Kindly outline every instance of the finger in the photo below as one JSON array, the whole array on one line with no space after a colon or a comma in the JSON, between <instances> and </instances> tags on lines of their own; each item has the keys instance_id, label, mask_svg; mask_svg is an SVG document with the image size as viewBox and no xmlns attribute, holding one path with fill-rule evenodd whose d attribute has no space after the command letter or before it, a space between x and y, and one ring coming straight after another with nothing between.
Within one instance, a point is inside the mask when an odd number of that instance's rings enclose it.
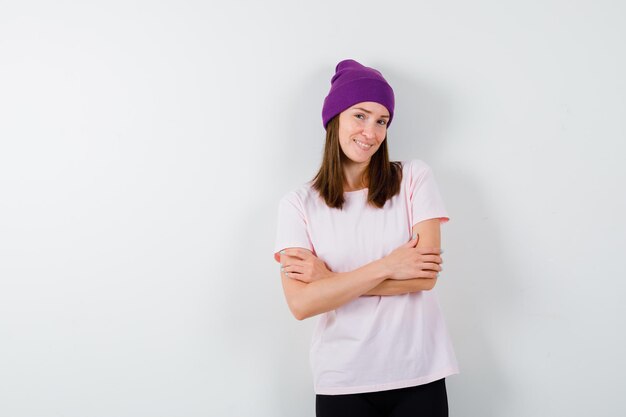
<instances>
[{"instance_id":1,"label":"finger","mask_svg":"<svg viewBox=\"0 0 626 417\"><path fill-rule=\"evenodd\" d=\"M420 247L415 249L419 252L418 253L426 255L438 255L441 253L441 249L440 248L428 247Z\"/></svg>"},{"instance_id":2,"label":"finger","mask_svg":"<svg viewBox=\"0 0 626 417\"><path fill-rule=\"evenodd\" d=\"M285 272L283 273L286 278L291 280L295 280L307 283L307 281L303 279L301 274L296 273L292 272L292 273Z\"/></svg>"},{"instance_id":3,"label":"finger","mask_svg":"<svg viewBox=\"0 0 626 417\"><path fill-rule=\"evenodd\" d=\"M292 265L288 266L281 266L280 268L280 272L292 278L297 275L302 275L302 268L298 266Z\"/></svg>"},{"instance_id":4,"label":"finger","mask_svg":"<svg viewBox=\"0 0 626 417\"><path fill-rule=\"evenodd\" d=\"M281 255L285 255L295 257L302 259L304 259L309 256L312 255L311 251L303 248L289 248L281 251L280 252Z\"/></svg>"},{"instance_id":5,"label":"finger","mask_svg":"<svg viewBox=\"0 0 626 417\"><path fill-rule=\"evenodd\" d=\"M298 271L296 272L302 272L300 271L304 270L305 264L300 259L296 258L290 258L293 259L288 262L281 264L281 270L290 268L294 268Z\"/></svg>"},{"instance_id":6,"label":"finger","mask_svg":"<svg viewBox=\"0 0 626 417\"><path fill-rule=\"evenodd\" d=\"M281 256L286 257L294 258L298 256L297 255L299 249L297 248L291 248L287 249L284 249L280 251Z\"/></svg>"},{"instance_id":7,"label":"finger","mask_svg":"<svg viewBox=\"0 0 626 417\"><path fill-rule=\"evenodd\" d=\"M435 263L422 263L421 265L421 269L426 270L437 271L441 271L442 269L442 268L439 264Z\"/></svg>"},{"instance_id":8,"label":"finger","mask_svg":"<svg viewBox=\"0 0 626 417\"><path fill-rule=\"evenodd\" d=\"M442 250L439 248L433 248L419 247L421 248L416 248L419 254L430 255L437 255L441 254Z\"/></svg>"},{"instance_id":9,"label":"finger","mask_svg":"<svg viewBox=\"0 0 626 417\"><path fill-rule=\"evenodd\" d=\"M310 262L309 260L305 260L301 258L293 256L282 255L281 260L281 264L282 266L293 265L302 265L302 266Z\"/></svg>"},{"instance_id":10,"label":"finger","mask_svg":"<svg viewBox=\"0 0 626 417\"><path fill-rule=\"evenodd\" d=\"M425 278L432 278L430 279L438 278L438 272L434 271L426 270L422 270L420 274L420 277Z\"/></svg>"},{"instance_id":11,"label":"finger","mask_svg":"<svg viewBox=\"0 0 626 417\"><path fill-rule=\"evenodd\" d=\"M288 277L294 280L298 280L299 281L307 284L311 282L310 280L306 279L306 277L304 275L296 273L290 273Z\"/></svg>"},{"instance_id":12,"label":"finger","mask_svg":"<svg viewBox=\"0 0 626 417\"><path fill-rule=\"evenodd\" d=\"M410 240L403 245L401 246L409 248L414 248L417 244L419 240L419 234L416 234L412 236L411 240Z\"/></svg>"},{"instance_id":13,"label":"finger","mask_svg":"<svg viewBox=\"0 0 626 417\"><path fill-rule=\"evenodd\" d=\"M282 271L288 274L290 273L301 274L304 272L304 268L302 266L298 265L288 265L290 266L285 266L281 267L281 271Z\"/></svg>"},{"instance_id":14,"label":"finger","mask_svg":"<svg viewBox=\"0 0 626 417\"><path fill-rule=\"evenodd\" d=\"M293 256L287 255L286 251L285 250L281 250L283 251L280 251L280 263L283 264L286 262L293 261L291 260L297 259Z\"/></svg>"},{"instance_id":15,"label":"finger","mask_svg":"<svg viewBox=\"0 0 626 417\"><path fill-rule=\"evenodd\" d=\"M282 253L281 251L280 258L280 263L283 265L287 263L293 262L300 259L294 256L288 255L286 253Z\"/></svg>"},{"instance_id":16,"label":"finger","mask_svg":"<svg viewBox=\"0 0 626 417\"><path fill-rule=\"evenodd\" d=\"M422 255L421 257L423 262L427 262L441 264L443 261L441 257L437 255Z\"/></svg>"}]
</instances>

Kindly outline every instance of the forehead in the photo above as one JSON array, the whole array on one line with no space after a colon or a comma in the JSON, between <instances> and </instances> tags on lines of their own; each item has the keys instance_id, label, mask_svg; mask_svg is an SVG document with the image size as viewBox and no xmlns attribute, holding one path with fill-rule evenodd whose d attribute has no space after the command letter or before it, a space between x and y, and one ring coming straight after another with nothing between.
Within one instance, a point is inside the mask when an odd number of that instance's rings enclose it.
<instances>
[{"instance_id":1,"label":"forehead","mask_svg":"<svg viewBox=\"0 0 626 417\"><path fill-rule=\"evenodd\" d=\"M389 112L386 107L379 103L375 102L360 102L348 108L347 110L364 110L377 116L389 116Z\"/></svg>"}]
</instances>

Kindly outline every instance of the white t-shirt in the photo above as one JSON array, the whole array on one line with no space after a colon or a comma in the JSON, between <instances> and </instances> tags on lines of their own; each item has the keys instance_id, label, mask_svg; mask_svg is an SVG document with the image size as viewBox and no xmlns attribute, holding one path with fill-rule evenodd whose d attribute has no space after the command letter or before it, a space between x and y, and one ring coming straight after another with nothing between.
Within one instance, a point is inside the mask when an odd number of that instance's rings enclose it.
<instances>
[{"instance_id":1,"label":"white t-shirt","mask_svg":"<svg viewBox=\"0 0 626 417\"><path fill-rule=\"evenodd\" d=\"M332 395L380 391L425 384L459 372L453 348L434 289L393 296L362 296L334 310L319 315L317 325L311 341L310 358L314 381L315 393ZM367 189L345 193L345 202L342 210L328 207L315 189L308 183L284 196L279 203L277 233L274 251L275 260L279 260L279 251L286 248L297 247L309 249L335 272L347 272L384 257L411 238L413 225L427 219L439 218L442 223L449 220L430 167L421 160L403 162L403 176L400 192L379 209L367 204Z\"/></svg>"}]
</instances>

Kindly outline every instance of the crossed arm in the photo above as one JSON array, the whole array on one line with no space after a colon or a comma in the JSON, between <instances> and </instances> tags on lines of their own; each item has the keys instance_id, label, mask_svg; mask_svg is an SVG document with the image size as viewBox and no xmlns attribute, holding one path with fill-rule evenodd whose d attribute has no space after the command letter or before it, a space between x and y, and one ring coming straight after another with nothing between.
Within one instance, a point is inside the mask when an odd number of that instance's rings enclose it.
<instances>
[{"instance_id":1,"label":"crossed arm","mask_svg":"<svg viewBox=\"0 0 626 417\"><path fill-rule=\"evenodd\" d=\"M388 296L432 289L436 282L441 263L440 252L440 219L430 219L416 224L413 228L413 233L419 236L417 242L414 240L400 247L385 257L352 271L344 273L335 273L328 270L323 262L304 249L287 249L281 256L281 264L285 266L285 271L281 271L281 278L286 299L290 309L295 317L300 320L334 309L363 295L379 295ZM306 271L301 268L302 262L294 262L297 257L307 258ZM298 279L299 275L303 280Z\"/></svg>"}]
</instances>

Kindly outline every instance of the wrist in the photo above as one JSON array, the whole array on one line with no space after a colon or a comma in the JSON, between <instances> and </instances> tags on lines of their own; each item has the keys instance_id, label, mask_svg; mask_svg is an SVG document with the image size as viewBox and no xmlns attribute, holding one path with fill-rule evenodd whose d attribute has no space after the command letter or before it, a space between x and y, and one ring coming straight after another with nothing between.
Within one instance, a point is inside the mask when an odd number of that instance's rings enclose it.
<instances>
[{"instance_id":1,"label":"wrist","mask_svg":"<svg viewBox=\"0 0 626 417\"><path fill-rule=\"evenodd\" d=\"M393 271L392 264L389 262L388 257L384 257L374 262L377 263L377 267L380 271L381 276L385 279L394 277L393 276Z\"/></svg>"},{"instance_id":2,"label":"wrist","mask_svg":"<svg viewBox=\"0 0 626 417\"><path fill-rule=\"evenodd\" d=\"M339 274L336 272L335 272L328 270L323 279L327 279L334 278Z\"/></svg>"},{"instance_id":3,"label":"wrist","mask_svg":"<svg viewBox=\"0 0 626 417\"><path fill-rule=\"evenodd\" d=\"M373 271L373 275L377 281L382 282L389 278L393 275L393 270L391 262L385 257L381 258L381 259L374 261L369 265Z\"/></svg>"}]
</instances>

